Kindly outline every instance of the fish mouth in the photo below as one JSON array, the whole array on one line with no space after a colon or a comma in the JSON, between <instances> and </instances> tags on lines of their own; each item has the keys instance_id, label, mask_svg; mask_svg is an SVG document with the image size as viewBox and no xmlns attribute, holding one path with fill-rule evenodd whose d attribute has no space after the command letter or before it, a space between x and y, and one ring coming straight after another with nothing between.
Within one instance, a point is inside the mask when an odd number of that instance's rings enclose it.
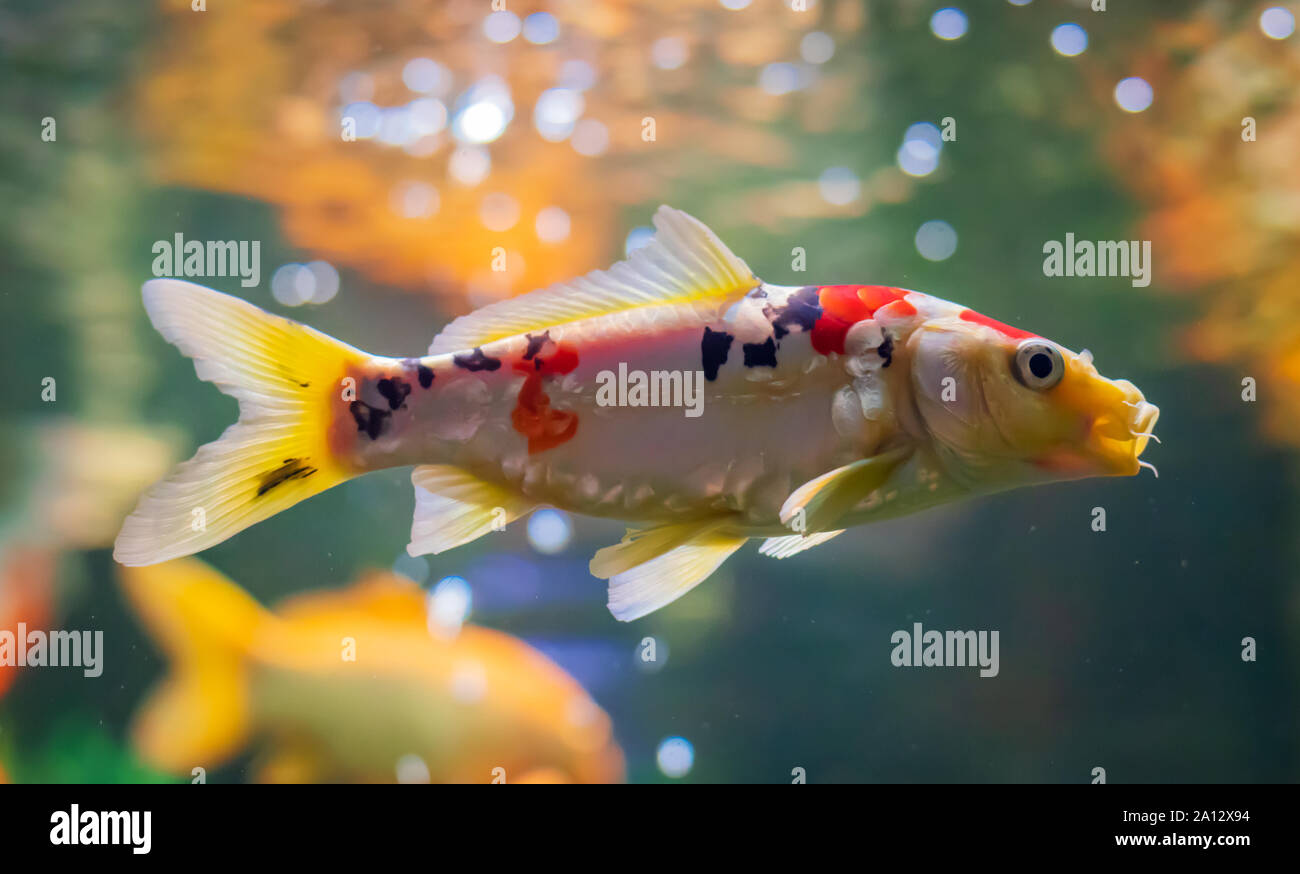
<instances>
[{"instance_id":1,"label":"fish mouth","mask_svg":"<svg viewBox=\"0 0 1300 874\"><path fill-rule=\"evenodd\" d=\"M1121 381L1116 384L1126 395L1119 406L1095 419L1092 426L1088 441L1092 453L1100 460L1108 475L1136 475L1144 468L1149 468L1158 477L1155 465L1140 458L1152 439L1159 441L1153 433L1160 412L1157 406L1148 402L1131 383Z\"/></svg>"}]
</instances>

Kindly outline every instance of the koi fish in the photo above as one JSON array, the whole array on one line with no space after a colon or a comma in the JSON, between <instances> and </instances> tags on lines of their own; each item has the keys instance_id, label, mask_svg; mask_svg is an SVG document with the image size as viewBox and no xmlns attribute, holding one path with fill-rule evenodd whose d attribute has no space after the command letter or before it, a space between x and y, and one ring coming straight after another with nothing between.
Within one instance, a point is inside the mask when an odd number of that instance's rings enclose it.
<instances>
[{"instance_id":1,"label":"koi fish","mask_svg":"<svg viewBox=\"0 0 1300 874\"><path fill-rule=\"evenodd\" d=\"M375 357L245 302L189 283L162 279L144 284L144 303L158 331L196 361L197 374L240 400L240 421L147 494L116 540L115 558L125 565L143 565L197 552L320 491L370 470L414 464L415 509L409 553L440 553L484 535L544 504L632 523L625 539L594 554L590 572L609 581L609 607L618 620L633 620L670 603L704 580L751 537L765 538L760 553L782 559L825 542L849 528L969 497L1052 481L1138 473L1159 412L1130 381L1102 378L1086 350L1081 353L929 294L879 285L779 286L763 282L703 224L678 210L659 208L652 240L613 268L482 308L452 321L422 358ZM649 374L699 374L704 388L698 417L664 405L631 404L633 392L609 391L605 374L631 370Z\"/></svg>"},{"instance_id":2,"label":"koi fish","mask_svg":"<svg viewBox=\"0 0 1300 874\"><path fill-rule=\"evenodd\" d=\"M470 625L451 628L430 624L426 597L415 584L389 573L372 573L346 589L296 595L270 613L231 581L198 559L182 559L151 567L123 569L121 584L131 603L172 661L173 671L136 714L132 743L150 765L186 777L196 767L215 768L252 744L261 750L253 775L263 782L395 781L402 761L414 756L430 782L614 782L623 779L624 755L613 740L610 719L571 676L536 650L508 634Z\"/></svg>"}]
</instances>

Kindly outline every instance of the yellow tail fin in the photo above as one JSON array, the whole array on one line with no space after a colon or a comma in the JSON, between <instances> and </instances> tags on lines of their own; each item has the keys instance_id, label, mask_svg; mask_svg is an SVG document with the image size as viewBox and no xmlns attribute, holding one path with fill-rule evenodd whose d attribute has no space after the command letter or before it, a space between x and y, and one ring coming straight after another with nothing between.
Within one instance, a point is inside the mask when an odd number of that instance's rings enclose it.
<instances>
[{"instance_id":1,"label":"yellow tail fin","mask_svg":"<svg viewBox=\"0 0 1300 874\"><path fill-rule=\"evenodd\" d=\"M121 572L122 586L131 604L172 662L172 670L138 713L133 728L134 743L144 759L154 766L172 773L189 774L195 767L212 768L237 752L246 740L250 723L245 659L255 639L275 618L230 580L197 559L183 559L146 568L124 568Z\"/></svg>"},{"instance_id":2,"label":"yellow tail fin","mask_svg":"<svg viewBox=\"0 0 1300 874\"><path fill-rule=\"evenodd\" d=\"M308 327L261 310L245 301L185 281L161 279L148 281L143 288L144 305L157 331L195 361L197 375L239 400L240 420L145 494L117 537L114 558L126 566L148 565L191 554L220 543L244 529L353 476L332 457L326 440L332 405L347 365L367 359L363 352Z\"/></svg>"}]
</instances>

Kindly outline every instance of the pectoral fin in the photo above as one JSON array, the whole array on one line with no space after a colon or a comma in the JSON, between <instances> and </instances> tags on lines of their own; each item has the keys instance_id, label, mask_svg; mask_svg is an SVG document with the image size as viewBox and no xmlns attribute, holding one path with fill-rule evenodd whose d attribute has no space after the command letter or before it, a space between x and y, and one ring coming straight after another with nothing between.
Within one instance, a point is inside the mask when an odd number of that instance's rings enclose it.
<instances>
[{"instance_id":1,"label":"pectoral fin","mask_svg":"<svg viewBox=\"0 0 1300 874\"><path fill-rule=\"evenodd\" d=\"M910 447L890 451L846 465L819 476L796 489L787 499L780 510L780 521L788 525L802 510L804 530L823 531L830 528L859 502L885 483L888 478L911 454Z\"/></svg>"},{"instance_id":2,"label":"pectoral fin","mask_svg":"<svg viewBox=\"0 0 1300 874\"><path fill-rule=\"evenodd\" d=\"M708 577L735 551L747 541L747 537L723 534L718 531L731 520L724 519L676 524L643 531L630 531L621 543L599 550L593 558L590 567L593 575L609 579L609 609L618 620L629 621L642 617L676 600Z\"/></svg>"}]
</instances>

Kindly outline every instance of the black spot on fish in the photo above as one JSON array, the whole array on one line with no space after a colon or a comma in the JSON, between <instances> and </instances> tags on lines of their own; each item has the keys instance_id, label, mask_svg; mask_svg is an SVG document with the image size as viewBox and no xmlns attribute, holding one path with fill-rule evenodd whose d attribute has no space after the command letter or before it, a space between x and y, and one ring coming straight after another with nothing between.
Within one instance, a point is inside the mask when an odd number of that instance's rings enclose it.
<instances>
[{"instance_id":1,"label":"black spot on fish","mask_svg":"<svg viewBox=\"0 0 1300 874\"><path fill-rule=\"evenodd\" d=\"M786 303L780 307L770 307L764 312L772 323L776 339L781 339L789 333L791 327L798 326L802 332L810 332L823 313L819 301L819 292L817 287L804 287L789 296Z\"/></svg>"},{"instance_id":2,"label":"black spot on fish","mask_svg":"<svg viewBox=\"0 0 1300 874\"><path fill-rule=\"evenodd\" d=\"M376 387L379 393L388 403L391 410L396 410L402 407L406 397L411 393L411 386L399 377L392 378L381 378L377 383Z\"/></svg>"},{"instance_id":3,"label":"black spot on fish","mask_svg":"<svg viewBox=\"0 0 1300 874\"><path fill-rule=\"evenodd\" d=\"M380 409L358 400L350 403L349 409L360 432L364 432L372 441L379 437L392 414L391 411Z\"/></svg>"},{"instance_id":4,"label":"black spot on fish","mask_svg":"<svg viewBox=\"0 0 1300 874\"><path fill-rule=\"evenodd\" d=\"M257 493L259 497L286 482L297 479L304 479L316 473L318 469L307 464L307 459L290 458L284 460L279 467L268 472L261 479Z\"/></svg>"},{"instance_id":5,"label":"black spot on fish","mask_svg":"<svg viewBox=\"0 0 1300 874\"><path fill-rule=\"evenodd\" d=\"M735 337L725 332L715 332L705 326L701 343L702 359L702 367L707 380L712 381L716 380L720 366L726 362L729 350Z\"/></svg>"},{"instance_id":6,"label":"black spot on fish","mask_svg":"<svg viewBox=\"0 0 1300 874\"><path fill-rule=\"evenodd\" d=\"M888 368L892 362L892 355L894 344L892 335L887 331L884 334L884 340L877 348L877 352L884 360L882 367Z\"/></svg>"},{"instance_id":7,"label":"black spot on fish","mask_svg":"<svg viewBox=\"0 0 1300 874\"><path fill-rule=\"evenodd\" d=\"M421 388L427 389L432 385L435 375L433 370L421 363L419 359L415 358L407 358L402 360L404 367L415 370Z\"/></svg>"},{"instance_id":8,"label":"black spot on fish","mask_svg":"<svg viewBox=\"0 0 1300 874\"><path fill-rule=\"evenodd\" d=\"M525 334L528 341L527 348L523 356L523 360L531 360L541 352L546 343L550 341L549 330L536 337L530 334Z\"/></svg>"},{"instance_id":9,"label":"black spot on fish","mask_svg":"<svg viewBox=\"0 0 1300 874\"><path fill-rule=\"evenodd\" d=\"M763 344L743 344L744 365L749 368L758 366L777 367L775 338L769 337Z\"/></svg>"},{"instance_id":10,"label":"black spot on fish","mask_svg":"<svg viewBox=\"0 0 1300 874\"><path fill-rule=\"evenodd\" d=\"M302 382L297 384L301 387L306 388L310 387L310 382Z\"/></svg>"},{"instance_id":11,"label":"black spot on fish","mask_svg":"<svg viewBox=\"0 0 1300 874\"><path fill-rule=\"evenodd\" d=\"M486 370L490 372L499 369L502 361L485 355L479 347L476 347L471 355L458 355L453 358L453 363L460 368L475 372Z\"/></svg>"}]
</instances>

